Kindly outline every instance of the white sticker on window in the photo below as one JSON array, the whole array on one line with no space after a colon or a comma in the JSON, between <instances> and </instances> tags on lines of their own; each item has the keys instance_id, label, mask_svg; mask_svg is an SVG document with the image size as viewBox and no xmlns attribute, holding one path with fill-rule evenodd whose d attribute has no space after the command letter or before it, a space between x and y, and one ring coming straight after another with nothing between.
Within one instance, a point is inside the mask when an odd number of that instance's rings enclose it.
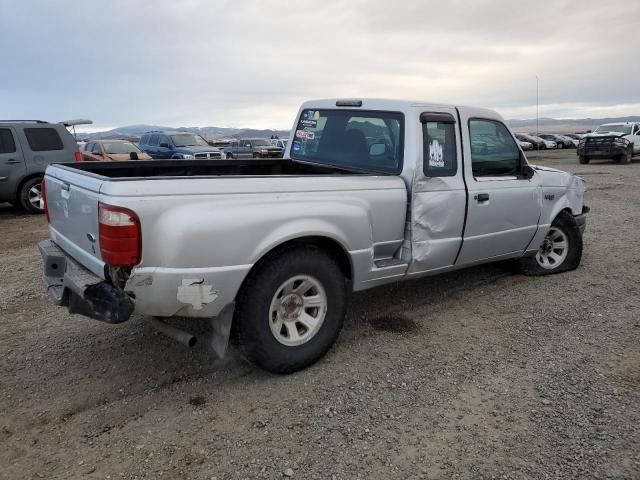
<instances>
[{"instance_id":1,"label":"white sticker on window","mask_svg":"<svg viewBox=\"0 0 640 480\"><path fill-rule=\"evenodd\" d=\"M429 147L429 167L444 168L445 166L443 156L443 150L440 144L436 138L431 143Z\"/></svg>"}]
</instances>

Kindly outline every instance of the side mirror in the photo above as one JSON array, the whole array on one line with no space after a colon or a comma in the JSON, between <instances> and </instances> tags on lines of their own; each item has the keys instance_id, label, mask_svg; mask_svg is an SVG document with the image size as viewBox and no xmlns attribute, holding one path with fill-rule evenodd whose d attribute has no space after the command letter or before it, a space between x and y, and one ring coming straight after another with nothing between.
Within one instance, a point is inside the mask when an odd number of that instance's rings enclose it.
<instances>
[{"instance_id":1,"label":"side mirror","mask_svg":"<svg viewBox=\"0 0 640 480\"><path fill-rule=\"evenodd\" d=\"M535 174L535 169L528 164L526 158L526 157L523 152L520 152L520 160L523 164L521 172L522 172L521 175L523 179L530 180Z\"/></svg>"},{"instance_id":2,"label":"side mirror","mask_svg":"<svg viewBox=\"0 0 640 480\"><path fill-rule=\"evenodd\" d=\"M163 142L158 145L162 148L170 148L168 143L164 142Z\"/></svg>"},{"instance_id":3,"label":"side mirror","mask_svg":"<svg viewBox=\"0 0 640 480\"><path fill-rule=\"evenodd\" d=\"M385 144L383 143L375 143L370 146L369 153L370 156L380 156L384 154L385 154L387 149Z\"/></svg>"}]
</instances>

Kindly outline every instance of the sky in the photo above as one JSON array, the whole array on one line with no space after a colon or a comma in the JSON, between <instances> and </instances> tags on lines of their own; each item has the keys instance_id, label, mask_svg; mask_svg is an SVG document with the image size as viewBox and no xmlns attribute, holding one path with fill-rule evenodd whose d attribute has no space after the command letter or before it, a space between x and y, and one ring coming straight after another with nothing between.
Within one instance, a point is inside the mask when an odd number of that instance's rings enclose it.
<instances>
[{"instance_id":1,"label":"sky","mask_svg":"<svg viewBox=\"0 0 640 480\"><path fill-rule=\"evenodd\" d=\"M141 123L168 126L205 126L290 129L299 104L308 99L332 97L373 97L410 99L488 107L498 110L505 118L536 118L536 75L539 79L541 116L571 118L640 115L640 0L529 1L325 0L321 1L231 0L124 0L0 0L0 118L33 118L56 121L82 117L94 120L91 131Z\"/></svg>"}]
</instances>

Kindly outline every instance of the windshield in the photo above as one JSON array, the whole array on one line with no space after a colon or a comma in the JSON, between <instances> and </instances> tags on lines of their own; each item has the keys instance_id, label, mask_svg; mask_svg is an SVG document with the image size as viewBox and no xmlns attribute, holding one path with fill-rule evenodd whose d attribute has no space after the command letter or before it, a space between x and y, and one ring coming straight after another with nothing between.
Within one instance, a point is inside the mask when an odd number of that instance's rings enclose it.
<instances>
[{"instance_id":1,"label":"windshield","mask_svg":"<svg viewBox=\"0 0 640 480\"><path fill-rule=\"evenodd\" d=\"M192 134L188 133L177 134L171 135L171 139L172 139L176 147L197 146L208 146L208 143L199 135Z\"/></svg>"},{"instance_id":2,"label":"windshield","mask_svg":"<svg viewBox=\"0 0 640 480\"><path fill-rule=\"evenodd\" d=\"M250 140L251 145L255 147L258 146L273 146L265 139L258 139L256 140Z\"/></svg>"},{"instance_id":3,"label":"windshield","mask_svg":"<svg viewBox=\"0 0 640 480\"><path fill-rule=\"evenodd\" d=\"M613 124L609 125L602 125L597 128L593 133L599 133L618 132L623 133L627 135L631 133L631 126L626 125L622 124Z\"/></svg>"},{"instance_id":4,"label":"windshield","mask_svg":"<svg viewBox=\"0 0 640 480\"><path fill-rule=\"evenodd\" d=\"M404 115L396 112L350 110L303 110L297 126L291 149L291 158L336 166L378 171L386 173L398 173L402 170Z\"/></svg>"},{"instance_id":5,"label":"windshield","mask_svg":"<svg viewBox=\"0 0 640 480\"><path fill-rule=\"evenodd\" d=\"M142 153L142 152L137 146L132 143L128 142L115 142L111 143L107 142L102 143L104 150L107 154L130 154L131 152Z\"/></svg>"}]
</instances>

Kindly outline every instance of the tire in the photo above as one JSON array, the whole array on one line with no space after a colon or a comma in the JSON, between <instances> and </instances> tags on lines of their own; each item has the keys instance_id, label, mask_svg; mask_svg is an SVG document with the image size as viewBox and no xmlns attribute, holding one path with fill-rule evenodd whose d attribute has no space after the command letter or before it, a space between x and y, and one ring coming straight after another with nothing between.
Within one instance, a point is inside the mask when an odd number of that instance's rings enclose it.
<instances>
[{"instance_id":1,"label":"tire","mask_svg":"<svg viewBox=\"0 0 640 480\"><path fill-rule=\"evenodd\" d=\"M253 159L259 159L260 157L258 153L253 153Z\"/></svg>"},{"instance_id":2,"label":"tire","mask_svg":"<svg viewBox=\"0 0 640 480\"><path fill-rule=\"evenodd\" d=\"M559 273L575 269L580 265L583 247L582 235L573 217L570 213L563 211L554 220L541 246L534 256L520 259L520 269L523 274L533 276L538 276ZM567 244L562 252L559 247L562 243Z\"/></svg>"},{"instance_id":3,"label":"tire","mask_svg":"<svg viewBox=\"0 0 640 480\"><path fill-rule=\"evenodd\" d=\"M226 155L226 159L229 160L233 159L233 155L231 153L227 153Z\"/></svg>"},{"instance_id":4,"label":"tire","mask_svg":"<svg viewBox=\"0 0 640 480\"><path fill-rule=\"evenodd\" d=\"M625 154L619 157L619 163L624 164L630 164L633 156L633 147L631 144Z\"/></svg>"},{"instance_id":5,"label":"tire","mask_svg":"<svg viewBox=\"0 0 640 480\"><path fill-rule=\"evenodd\" d=\"M285 374L294 372L309 366L324 356L333 344L342 327L346 310L347 291L344 275L335 261L322 251L314 247L294 247L265 260L248 277L239 294L233 323L236 336L241 348L250 360L262 368L273 373ZM318 321L305 327L303 314ZM305 298L312 298L315 306L305 307ZM291 298L287 304L287 295Z\"/></svg>"},{"instance_id":6,"label":"tire","mask_svg":"<svg viewBox=\"0 0 640 480\"><path fill-rule=\"evenodd\" d=\"M18 193L18 198L20 206L27 212L33 214L44 214L44 205L42 199L41 190L42 176L41 176L31 178L22 184Z\"/></svg>"},{"instance_id":7,"label":"tire","mask_svg":"<svg viewBox=\"0 0 640 480\"><path fill-rule=\"evenodd\" d=\"M579 163L582 164L588 164L590 160L587 156L581 155L579 157Z\"/></svg>"}]
</instances>

